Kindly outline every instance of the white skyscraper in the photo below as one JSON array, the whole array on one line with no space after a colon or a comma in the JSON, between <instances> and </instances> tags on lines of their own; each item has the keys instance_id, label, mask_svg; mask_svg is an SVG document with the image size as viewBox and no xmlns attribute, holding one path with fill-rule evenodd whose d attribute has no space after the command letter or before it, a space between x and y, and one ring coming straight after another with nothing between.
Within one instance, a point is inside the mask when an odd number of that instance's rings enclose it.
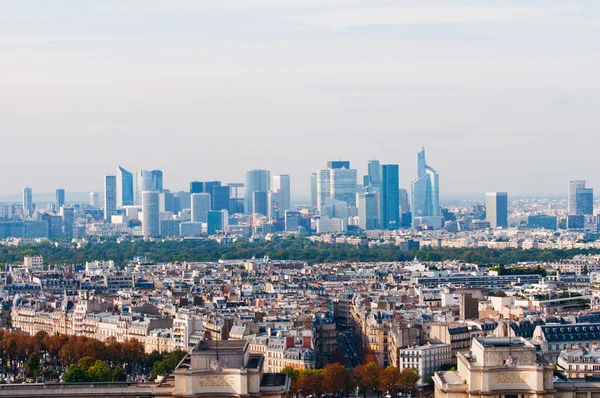
<instances>
[{"instance_id":1,"label":"white skyscraper","mask_svg":"<svg viewBox=\"0 0 600 398\"><path fill-rule=\"evenodd\" d=\"M142 211L143 215L142 224L142 231L144 236L160 236L160 214L159 207L160 203L158 191L142 191Z\"/></svg>"},{"instance_id":2,"label":"white skyscraper","mask_svg":"<svg viewBox=\"0 0 600 398\"><path fill-rule=\"evenodd\" d=\"M142 205L142 193L145 191L151 191L153 184L153 177L151 172L146 170L142 170L135 173L134 190L134 205Z\"/></svg>"},{"instance_id":3,"label":"white skyscraper","mask_svg":"<svg viewBox=\"0 0 600 398\"><path fill-rule=\"evenodd\" d=\"M95 208L99 207L99 193L97 192L90 192L90 197L89 204L90 206Z\"/></svg>"},{"instance_id":4,"label":"white skyscraper","mask_svg":"<svg viewBox=\"0 0 600 398\"><path fill-rule=\"evenodd\" d=\"M110 222L112 216L116 214L117 202L117 189L116 176L112 175L113 176L104 176L104 219Z\"/></svg>"},{"instance_id":5,"label":"white skyscraper","mask_svg":"<svg viewBox=\"0 0 600 398\"><path fill-rule=\"evenodd\" d=\"M272 191L279 194L279 210L282 216L284 214L285 210L289 210L291 207L291 198L290 179L290 175L274 175L273 178Z\"/></svg>"},{"instance_id":6,"label":"white skyscraper","mask_svg":"<svg viewBox=\"0 0 600 398\"><path fill-rule=\"evenodd\" d=\"M192 194L191 205L191 222L207 222L207 215L211 208L211 195L207 193L196 193Z\"/></svg>"},{"instance_id":7,"label":"white skyscraper","mask_svg":"<svg viewBox=\"0 0 600 398\"><path fill-rule=\"evenodd\" d=\"M359 227L364 230L372 230L378 228L377 211L378 193L357 193L357 202L359 221Z\"/></svg>"}]
</instances>

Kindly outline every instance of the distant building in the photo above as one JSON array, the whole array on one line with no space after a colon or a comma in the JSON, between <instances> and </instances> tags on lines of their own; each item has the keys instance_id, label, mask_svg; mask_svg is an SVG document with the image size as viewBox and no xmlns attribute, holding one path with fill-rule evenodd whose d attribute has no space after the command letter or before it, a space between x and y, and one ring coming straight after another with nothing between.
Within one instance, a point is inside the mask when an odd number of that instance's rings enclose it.
<instances>
[{"instance_id":1,"label":"distant building","mask_svg":"<svg viewBox=\"0 0 600 398\"><path fill-rule=\"evenodd\" d=\"M142 211L143 215L142 226L142 234L147 237L152 236L160 236L160 214L159 207L160 205L159 192L155 191L144 191L142 194Z\"/></svg>"},{"instance_id":2,"label":"distant building","mask_svg":"<svg viewBox=\"0 0 600 398\"><path fill-rule=\"evenodd\" d=\"M336 166L323 169L317 170L317 206L320 210L328 199L334 199L345 202L350 206L356 207L357 177L357 170L349 168L350 163L345 161L328 162L328 166L331 165Z\"/></svg>"},{"instance_id":3,"label":"distant building","mask_svg":"<svg viewBox=\"0 0 600 398\"><path fill-rule=\"evenodd\" d=\"M113 176L104 176L104 219L110 222L112 215L116 215L117 201L117 181L116 176L112 175Z\"/></svg>"},{"instance_id":4,"label":"distant building","mask_svg":"<svg viewBox=\"0 0 600 398\"><path fill-rule=\"evenodd\" d=\"M585 188L586 184L585 180L577 180L569 182L568 197L568 215L577 215L577 190Z\"/></svg>"},{"instance_id":5,"label":"distant building","mask_svg":"<svg viewBox=\"0 0 600 398\"><path fill-rule=\"evenodd\" d=\"M246 213L251 213L253 210L253 192L257 191L266 192L270 191L270 171L266 170L249 170L251 171L246 171L245 180L244 208Z\"/></svg>"},{"instance_id":6,"label":"distant building","mask_svg":"<svg viewBox=\"0 0 600 398\"><path fill-rule=\"evenodd\" d=\"M203 234L203 223L199 222L187 221L189 222L181 222L180 225L180 235L183 236L199 236Z\"/></svg>"},{"instance_id":7,"label":"distant building","mask_svg":"<svg viewBox=\"0 0 600 398\"><path fill-rule=\"evenodd\" d=\"M581 215L593 215L594 209L593 188L578 188L576 191L576 213L574 214Z\"/></svg>"},{"instance_id":8,"label":"distant building","mask_svg":"<svg viewBox=\"0 0 600 398\"><path fill-rule=\"evenodd\" d=\"M163 189L163 172L160 170L151 170L150 173L152 182L151 185L151 190L158 191L162 191Z\"/></svg>"},{"instance_id":9,"label":"distant building","mask_svg":"<svg viewBox=\"0 0 600 398\"><path fill-rule=\"evenodd\" d=\"M117 207L121 208L125 206L130 206L134 204L134 174L119 166L117 172Z\"/></svg>"},{"instance_id":10,"label":"distant building","mask_svg":"<svg viewBox=\"0 0 600 398\"><path fill-rule=\"evenodd\" d=\"M273 176L273 183L271 189L274 192L278 193L280 197L279 206L279 210L283 215L283 212L291 208L291 192L290 175L277 175Z\"/></svg>"},{"instance_id":11,"label":"distant building","mask_svg":"<svg viewBox=\"0 0 600 398\"><path fill-rule=\"evenodd\" d=\"M90 192L90 194L89 205L94 208L98 208L99 206L99 193L97 192Z\"/></svg>"},{"instance_id":12,"label":"distant building","mask_svg":"<svg viewBox=\"0 0 600 398\"><path fill-rule=\"evenodd\" d=\"M75 209L72 207L60 206L60 214L63 218L62 223L62 227L63 231L62 232L63 236L68 238L74 236Z\"/></svg>"},{"instance_id":13,"label":"distant building","mask_svg":"<svg viewBox=\"0 0 600 398\"><path fill-rule=\"evenodd\" d=\"M417 217L440 217L439 192L439 175L434 169L427 164L425 157L425 148L417 154L417 178L412 181L412 213L413 219Z\"/></svg>"},{"instance_id":14,"label":"distant building","mask_svg":"<svg viewBox=\"0 0 600 398\"><path fill-rule=\"evenodd\" d=\"M141 170L135 173L134 190L134 205L142 205L144 191L153 191L152 187L153 183L153 177L151 172L146 170Z\"/></svg>"},{"instance_id":15,"label":"distant building","mask_svg":"<svg viewBox=\"0 0 600 398\"><path fill-rule=\"evenodd\" d=\"M374 193L357 193L357 202L359 222L359 227L364 230L370 230L377 229L378 225L377 214L377 204L378 194Z\"/></svg>"},{"instance_id":16,"label":"distant building","mask_svg":"<svg viewBox=\"0 0 600 398\"><path fill-rule=\"evenodd\" d=\"M161 236L166 237L171 237L180 236L180 227L181 221L172 219L166 219L164 220L160 220L160 232Z\"/></svg>"},{"instance_id":17,"label":"distant building","mask_svg":"<svg viewBox=\"0 0 600 398\"><path fill-rule=\"evenodd\" d=\"M310 180L311 184L311 206L313 207L317 207L318 200L317 191L317 173L312 173L311 176Z\"/></svg>"},{"instance_id":18,"label":"distant building","mask_svg":"<svg viewBox=\"0 0 600 398\"><path fill-rule=\"evenodd\" d=\"M230 186L212 186L211 205L211 210L228 210L230 205Z\"/></svg>"},{"instance_id":19,"label":"distant building","mask_svg":"<svg viewBox=\"0 0 600 398\"><path fill-rule=\"evenodd\" d=\"M65 190L61 188L60 188L56 190L56 196L55 201L56 209L59 210L65 203Z\"/></svg>"},{"instance_id":20,"label":"distant building","mask_svg":"<svg viewBox=\"0 0 600 398\"><path fill-rule=\"evenodd\" d=\"M539 214L537 215L529 215L527 219L527 226L530 228L539 228L553 230L557 230L557 217L555 216L543 215Z\"/></svg>"},{"instance_id":21,"label":"distant building","mask_svg":"<svg viewBox=\"0 0 600 398\"><path fill-rule=\"evenodd\" d=\"M504 228L508 228L508 201L506 192L488 192L486 195L486 220L490 222L491 228L495 229L500 227Z\"/></svg>"},{"instance_id":22,"label":"distant building","mask_svg":"<svg viewBox=\"0 0 600 398\"><path fill-rule=\"evenodd\" d=\"M32 188L28 187L25 187L23 191L23 211L28 215L32 212L33 212L34 208L32 198Z\"/></svg>"},{"instance_id":23,"label":"distant building","mask_svg":"<svg viewBox=\"0 0 600 398\"><path fill-rule=\"evenodd\" d=\"M228 214L227 210L221 210L219 211L209 211L207 215L207 231L208 235L213 235L219 232L226 232L228 229Z\"/></svg>"},{"instance_id":24,"label":"distant building","mask_svg":"<svg viewBox=\"0 0 600 398\"><path fill-rule=\"evenodd\" d=\"M399 166L394 164L381 165L380 194L380 225L382 229L390 229L392 230L400 228L400 223L399 172Z\"/></svg>"},{"instance_id":25,"label":"distant building","mask_svg":"<svg viewBox=\"0 0 600 398\"><path fill-rule=\"evenodd\" d=\"M268 203L268 192L264 191L252 191L252 214L261 214L265 216L269 214Z\"/></svg>"},{"instance_id":26,"label":"distant building","mask_svg":"<svg viewBox=\"0 0 600 398\"><path fill-rule=\"evenodd\" d=\"M191 214L191 221L196 222L207 222L207 214L210 210L211 202L211 198L210 194L206 193L192 193Z\"/></svg>"},{"instance_id":27,"label":"distant building","mask_svg":"<svg viewBox=\"0 0 600 398\"><path fill-rule=\"evenodd\" d=\"M461 321L477 319L479 318L479 300L477 297L473 297L473 293L465 293L460 293L460 300L459 313Z\"/></svg>"}]
</instances>

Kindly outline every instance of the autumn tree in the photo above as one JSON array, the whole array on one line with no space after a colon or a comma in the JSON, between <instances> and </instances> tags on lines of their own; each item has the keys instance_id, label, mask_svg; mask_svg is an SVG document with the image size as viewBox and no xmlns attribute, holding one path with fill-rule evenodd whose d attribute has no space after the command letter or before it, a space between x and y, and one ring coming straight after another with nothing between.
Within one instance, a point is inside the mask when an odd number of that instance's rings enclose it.
<instances>
[{"instance_id":1,"label":"autumn tree","mask_svg":"<svg viewBox=\"0 0 600 398\"><path fill-rule=\"evenodd\" d=\"M402 391L406 393L409 393L413 391L420 377L417 371L413 369L409 368L404 368L400 373L400 383Z\"/></svg>"},{"instance_id":2,"label":"autumn tree","mask_svg":"<svg viewBox=\"0 0 600 398\"><path fill-rule=\"evenodd\" d=\"M379 384L379 378L381 371L381 369L377 363L373 362L366 365L360 365L354 369L354 377L356 381L358 386L363 392L363 396L366 397L367 392L378 390Z\"/></svg>"},{"instance_id":3,"label":"autumn tree","mask_svg":"<svg viewBox=\"0 0 600 398\"><path fill-rule=\"evenodd\" d=\"M398 368L390 366L383 370L382 369L379 379L379 391L388 391L391 393L397 393L402 390L400 372Z\"/></svg>"},{"instance_id":4,"label":"autumn tree","mask_svg":"<svg viewBox=\"0 0 600 398\"><path fill-rule=\"evenodd\" d=\"M344 390L347 385L347 380L349 377L349 372L347 368L338 363L333 363L326 366L323 371L323 379L326 392L329 392L335 394Z\"/></svg>"}]
</instances>

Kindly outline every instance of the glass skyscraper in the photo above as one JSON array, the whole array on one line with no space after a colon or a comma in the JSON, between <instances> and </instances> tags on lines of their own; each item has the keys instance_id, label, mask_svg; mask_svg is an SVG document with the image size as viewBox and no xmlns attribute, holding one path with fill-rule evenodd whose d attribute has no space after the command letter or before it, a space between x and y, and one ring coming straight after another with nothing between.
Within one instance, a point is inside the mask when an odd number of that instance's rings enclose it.
<instances>
[{"instance_id":1,"label":"glass skyscraper","mask_svg":"<svg viewBox=\"0 0 600 398\"><path fill-rule=\"evenodd\" d=\"M142 194L142 211L143 215L142 226L142 230L143 236L160 236L160 206L159 191L144 191Z\"/></svg>"},{"instance_id":2,"label":"glass skyscraper","mask_svg":"<svg viewBox=\"0 0 600 398\"><path fill-rule=\"evenodd\" d=\"M153 170L149 173L151 174L152 182L152 190L161 191L163 190L163 172L160 170Z\"/></svg>"},{"instance_id":3,"label":"glass skyscraper","mask_svg":"<svg viewBox=\"0 0 600 398\"><path fill-rule=\"evenodd\" d=\"M400 216L399 211L400 207L399 194L399 166L394 164L381 165L380 190L379 194L380 198L380 225L382 229L400 229Z\"/></svg>"},{"instance_id":4,"label":"glass skyscraper","mask_svg":"<svg viewBox=\"0 0 600 398\"><path fill-rule=\"evenodd\" d=\"M576 191L576 215L593 215L594 208L593 193L593 188L578 188Z\"/></svg>"},{"instance_id":5,"label":"glass skyscraper","mask_svg":"<svg viewBox=\"0 0 600 398\"><path fill-rule=\"evenodd\" d=\"M60 188L56 190L56 196L55 200L56 206L56 211L59 211L61 207L63 207L65 203L65 190L61 188Z\"/></svg>"},{"instance_id":6,"label":"glass skyscraper","mask_svg":"<svg viewBox=\"0 0 600 398\"><path fill-rule=\"evenodd\" d=\"M117 195L117 180L116 176L112 175L113 176L104 176L104 219L110 222L112 215L116 215Z\"/></svg>"},{"instance_id":7,"label":"glass skyscraper","mask_svg":"<svg viewBox=\"0 0 600 398\"><path fill-rule=\"evenodd\" d=\"M117 172L117 207L120 208L124 206L130 206L134 204L134 177L132 173L122 167L119 166Z\"/></svg>"},{"instance_id":8,"label":"glass skyscraper","mask_svg":"<svg viewBox=\"0 0 600 398\"><path fill-rule=\"evenodd\" d=\"M28 213L33 211L32 192L32 188L28 187L25 187L23 193L23 211Z\"/></svg>"},{"instance_id":9,"label":"glass skyscraper","mask_svg":"<svg viewBox=\"0 0 600 398\"><path fill-rule=\"evenodd\" d=\"M440 217L439 196L439 176L437 172L426 163L425 154L425 148L417 154L417 167L418 173L417 178L412 181L412 217Z\"/></svg>"},{"instance_id":10,"label":"glass skyscraper","mask_svg":"<svg viewBox=\"0 0 600 398\"><path fill-rule=\"evenodd\" d=\"M253 210L253 192L258 191L262 191L266 192L270 191L270 171L266 170L249 170L251 171L246 171L245 180L244 207L246 213L251 213Z\"/></svg>"},{"instance_id":11,"label":"glass skyscraper","mask_svg":"<svg viewBox=\"0 0 600 398\"><path fill-rule=\"evenodd\" d=\"M585 188L586 184L585 180L577 180L569 182L568 201L568 215L577 215L577 190Z\"/></svg>"}]
</instances>

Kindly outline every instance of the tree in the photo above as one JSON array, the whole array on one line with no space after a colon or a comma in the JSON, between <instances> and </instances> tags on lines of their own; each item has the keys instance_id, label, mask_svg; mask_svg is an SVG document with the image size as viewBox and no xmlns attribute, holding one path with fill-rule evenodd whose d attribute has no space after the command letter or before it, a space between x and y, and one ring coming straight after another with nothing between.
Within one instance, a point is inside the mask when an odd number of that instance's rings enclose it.
<instances>
[{"instance_id":1,"label":"tree","mask_svg":"<svg viewBox=\"0 0 600 398\"><path fill-rule=\"evenodd\" d=\"M345 367L338 363L333 363L326 366L323 371L323 378L324 384L326 391L334 394L342 391L347 384L347 380L346 380L349 376L349 371Z\"/></svg>"},{"instance_id":2,"label":"tree","mask_svg":"<svg viewBox=\"0 0 600 398\"><path fill-rule=\"evenodd\" d=\"M26 373L27 377L35 377L39 375L40 371L40 359L37 355L33 354L31 354L28 359L25 366L26 370Z\"/></svg>"},{"instance_id":3,"label":"tree","mask_svg":"<svg viewBox=\"0 0 600 398\"><path fill-rule=\"evenodd\" d=\"M126 376L121 365L118 365L114 370L112 374L112 381L118 382L125 381L126 381Z\"/></svg>"},{"instance_id":4,"label":"tree","mask_svg":"<svg viewBox=\"0 0 600 398\"><path fill-rule=\"evenodd\" d=\"M86 382L88 379L87 373L78 366L73 364L68 367L68 368L64 375L64 381L68 383Z\"/></svg>"},{"instance_id":5,"label":"tree","mask_svg":"<svg viewBox=\"0 0 600 398\"><path fill-rule=\"evenodd\" d=\"M383 370L382 370L378 380L379 384L379 391L388 391L392 393L396 393L400 392L402 388L401 383L401 378L399 369L395 367L390 366Z\"/></svg>"},{"instance_id":6,"label":"tree","mask_svg":"<svg viewBox=\"0 0 600 398\"><path fill-rule=\"evenodd\" d=\"M374 352L371 348L366 348L364 352L363 351L362 361L362 365L366 365L370 363L377 362L377 358Z\"/></svg>"},{"instance_id":7,"label":"tree","mask_svg":"<svg viewBox=\"0 0 600 398\"><path fill-rule=\"evenodd\" d=\"M299 379L299 387L304 395L309 395L314 394L318 396L322 395L325 391L325 389L322 370L318 369L320 370L303 371Z\"/></svg>"},{"instance_id":8,"label":"tree","mask_svg":"<svg viewBox=\"0 0 600 398\"><path fill-rule=\"evenodd\" d=\"M400 384L403 392L409 393L413 391L420 377L417 371L413 369L409 368L404 368L400 373Z\"/></svg>"},{"instance_id":9,"label":"tree","mask_svg":"<svg viewBox=\"0 0 600 398\"><path fill-rule=\"evenodd\" d=\"M88 378L93 382L107 382L112 380L113 373L110 367L103 361L97 360L94 364L88 371Z\"/></svg>"},{"instance_id":10,"label":"tree","mask_svg":"<svg viewBox=\"0 0 600 398\"><path fill-rule=\"evenodd\" d=\"M379 378L381 369L377 363L373 362L366 365L360 365L354 369L354 377L356 381L358 386L363 392L364 397L366 397L367 392L370 392L374 390L378 390L379 384Z\"/></svg>"},{"instance_id":11,"label":"tree","mask_svg":"<svg viewBox=\"0 0 600 398\"><path fill-rule=\"evenodd\" d=\"M494 294L494 297L505 297L507 296L505 292L501 290L497 290Z\"/></svg>"},{"instance_id":12,"label":"tree","mask_svg":"<svg viewBox=\"0 0 600 398\"><path fill-rule=\"evenodd\" d=\"M291 366L287 366L283 368L280 373L286 374L287 375L293 380L297 380L300 376L300 371L296 369Z\"/></svg>"},{"instance_id":13,"label":"tree","mask_svg":"<svg viewBox=\"0 0 600 398\"><path fill-rule=\"evenodd\" d=\"M79 360L77 364L80 368L86 372L95 364L96 360L93 358L89 356L85 356Z\"/></svg>"}]
</instances>

